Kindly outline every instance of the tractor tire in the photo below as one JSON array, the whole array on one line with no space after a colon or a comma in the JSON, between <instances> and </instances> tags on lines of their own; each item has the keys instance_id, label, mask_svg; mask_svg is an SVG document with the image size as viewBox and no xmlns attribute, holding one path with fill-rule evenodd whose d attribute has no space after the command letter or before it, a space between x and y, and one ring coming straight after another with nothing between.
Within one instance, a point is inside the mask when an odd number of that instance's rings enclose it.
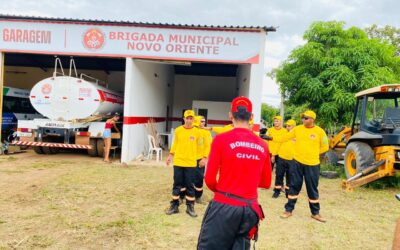
<instances>
[{"instance_id":1,"label":"tractor tire","mask_svg":"<svg viewBox=\"0 0 400 250\"><path fill-rule=\"evenodd\" d=\"M33 149L36 154L43 154L44 153L42 147L40 146L33 146Z\"/></svg>"},{"instance_id":2,"label":"tractor tire","mask_svg":"<svg viewBox=\"0 0 400 250\"><path fill-rule=\"evenodd\" d=\"M91 149L88 149L88 152L89 156L93 157L97 157L98 156L97 147L97 139L95 138L90 138L89 144L91 147Z\"/></svg>"},{"instance_id":3,"label":"tractor tire","mask_svg":"<svg viewBox=\"0 0 400 250\"><path fill-rule=\"evenodd\" d=\"M334 150L330 150L326 152L322 158L322 163L325 164L335 166L339 165L338 164L339 158L337 154Z\"/></svg>"},{"instance_id":4,"label":"tractor tire","mask_svg":"<svg viewBox=\"0 0 400 250\"><path fill-rule=\"evenodd\" d=\"M97 147L97 155L100 157L104 157L104 141L102 139L98 139L97 142L96 149Z\"/></svg>"},{"instance_id":5,"label":"tractor tire","mask_svg":"<svg viewBox=\"0 0 400 250\"><path fill-rule=\"evenodd\" d=\"M347 145L345 152L344 160L345 164L344 165L346 177L349 178L360 172L374 162L374 153L371 147L367 144L363 142L352 142Z\"/></svg>"}]
</instances>

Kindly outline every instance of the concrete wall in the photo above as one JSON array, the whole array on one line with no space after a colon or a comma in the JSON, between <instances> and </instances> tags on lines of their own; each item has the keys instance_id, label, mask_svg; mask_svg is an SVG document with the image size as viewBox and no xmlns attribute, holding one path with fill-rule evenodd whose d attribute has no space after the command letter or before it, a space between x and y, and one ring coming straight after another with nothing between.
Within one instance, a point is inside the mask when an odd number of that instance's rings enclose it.
<instances>
[{"instance_id":1,"label":"concrete wall","mask_svg":"<svg viewBox=\"0 0 400 250\"><path fill-rule=\"evenodd\" d=\"M193 100L217 102L230 102L236 95L236 77L226 77L204 76L182 75L175 75L174 87L173 118L182 118L182 110L192 108ZM175 127L181 125L181 121L175 121L172 126ZM224 121L226 112L221 113Z\"/></svg>"},{"instance_id":2,"label":"concrete wall","mask_svg":"<svg viewBox=\"0 0 400 250\"><path fill-rule=\"evenodd\" d=\"M240 65L238 66L237 75L237 79L236 77L237 83L237 90L238 88L237 95L240 96L244 96L248 97L249 93L250 85L250 77L251 65Z\"/></svg>"},{"instance_id":3,"label":"concrete wall","mask_svg":"<svg viewBox=\"0 0 400 250\"><path fill-rule=\"evenodd\" d=\"M208 109L208 115L207 119L210 120L214 120L230 122L228 114L229 111L231 106L231 102L221 102L203 101L199 101L195 100L194 102L193 100L193 108L196 113L198 109ZM210 127L215 126L220 126L222 125L210 124L209 125Z\"/></svg>"},{"instance_id":4,"label":"concrete wall","mask_svg":"<svg viewBox=\"0 0 400 250\"><path fill-rule=\"evenodd\" d=\"M147 132L145 126L145 122L139 118L153 117L160 118L165 118L166 114L167 105L172 105L168 102L171 100L170 95L172 92L171 84L173 81L173 67L169 65L145 62L127 58L126 63L125 90L124 124L121 162L129 162L141 154L147 154L148 147ZM159 133L165 131L166 125L165 121L156 122L156 128Z\"/></svg>"}]
</instances>

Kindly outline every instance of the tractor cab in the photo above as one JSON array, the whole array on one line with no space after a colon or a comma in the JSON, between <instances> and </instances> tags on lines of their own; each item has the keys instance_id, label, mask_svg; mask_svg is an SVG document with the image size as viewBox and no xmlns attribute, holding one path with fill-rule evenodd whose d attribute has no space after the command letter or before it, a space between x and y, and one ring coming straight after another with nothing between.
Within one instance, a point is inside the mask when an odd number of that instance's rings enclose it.
<instances>
[{"instance_id":1,"label":"tractor cab","mask_svg":"<svg viewBox=\"0 0 400 250\"><path fill-rule=\"evenodd\" d=\"M399 106L400 90L400 85L393 84L395 85L385 85L371 88L360 92L355 95L357 99L352 128L352 135L348 142L356 140L365 140L369 145L373 147L381 145L400 145L400 110Z\"/></svg>"},{"instance_id":2,"label":"tractor cab","mask_svg":"<svg viewBox=\"0 0 400 250\"><path fill-rule=\"evenodd\" d=\"M399 105L400 91L400 84L390 84L375 87L362 91L356 94L356 105L351 129L349 135L344 154L344 162L345 172L348 179L343 186L348 190L386 176L393 176L395 171L400 170L400 109Z\"/></svg>"}]
</instances>

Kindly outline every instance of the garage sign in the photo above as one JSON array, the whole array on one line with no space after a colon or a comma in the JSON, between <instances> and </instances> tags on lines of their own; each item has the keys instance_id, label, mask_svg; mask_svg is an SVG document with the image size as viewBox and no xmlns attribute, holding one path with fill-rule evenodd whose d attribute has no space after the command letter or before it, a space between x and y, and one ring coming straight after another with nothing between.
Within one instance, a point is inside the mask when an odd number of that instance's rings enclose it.
<instances>
[{"instance_id":1,"label":"garage sign","mask_svg":"<svg viewBox=\"0 0 400 250\"><path fill-rule=\"evenodd\" d=\"M46 21L0 20L0 50L6 52L17 52L64 55L80 55L114 57L128 57L150 59L193 61L209 61L233 63L259 63L259 54L263 49L265 33L260 31L225 31L209 29L205 30L199 29L152 27L121 26L115 25L95 25L84 23L58 23Z\"/></svg>"}]
</instances>

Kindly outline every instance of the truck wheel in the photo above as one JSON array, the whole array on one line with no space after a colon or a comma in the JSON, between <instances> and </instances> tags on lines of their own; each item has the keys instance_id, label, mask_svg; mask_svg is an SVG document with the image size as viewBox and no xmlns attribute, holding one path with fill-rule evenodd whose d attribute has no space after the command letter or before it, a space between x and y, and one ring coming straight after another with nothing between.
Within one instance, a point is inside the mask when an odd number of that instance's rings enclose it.
<instances>
[{"instance_id":1,"label":"truck wheel","mask_svg":"<svg viewBox=\"0 0 400 250\"><path fill-rule=\"evenodd\" d=\"M50 148L51 147L42 147L42 150L44 154L52 154L52 152Z\"/></svg>"},{"instance_id":2,"label":"truck wheel","mask_svg":"<svg viewBox=\"0 0 400 250\"><path fill-rule=\"evenodd\" d=\"M50 147L50 153L53 154L57 154L59 152L59 148L54 147Z\"/></svg>"},{"instance_id":3,"label":"truck wheel","mask_svg":"<svg viewBox=\"0 0 400 250\"><path fill-rule=\"evenodd\" d=\"M41 146L34 146L33 149L35 153L39 154L43 154L44 153Z\"/></svg>"},{"instance_id":4,"label":"truck wheel","mask_svg":"<svg viewBox=\"0 0 400 250\"><path fill-rule=\"evenodd\" d=\"M102 139L98 139L97 142L97 155L101 157L105 156L104 155L104 141Z\"/></svg>"},{"instance_id":5,"label":"truck wheel","mask_svg":"<svg viewBox=\"0 0 400 250\"><path fill-rule=\"evenodd\" d=\"M88 152L89 156L93 157L97 157L98 154L97 149L97 139L95 138L90 138L89 143L89 144L91 147L91 149L88 149Z\"/></svg>"},{"instance_id":6,"label":"truck wheel","mask_svg":"<svg viewBox=\"0 0 400 250\"><path fill-rule=\"evenodd\" d=\"M344 168L345 168L346 177L349 178L360 172L374 162L374 153L371 147L367 144L363 142L352 142L347 145L345 152L344 160L345 164Z\"/></svg>"},{"instance_id":7,"label":"truck wheel","mask_svg":"<svg viewBox=\"0 0 400 250\"><path fill-rule=\"evenodd\" d=\"M323 164L327 164L335 166L338 165L339 158L337 154L334 150L330 150L326 152L322 158L322 162Z\"/></svg>"}]
</instances>

